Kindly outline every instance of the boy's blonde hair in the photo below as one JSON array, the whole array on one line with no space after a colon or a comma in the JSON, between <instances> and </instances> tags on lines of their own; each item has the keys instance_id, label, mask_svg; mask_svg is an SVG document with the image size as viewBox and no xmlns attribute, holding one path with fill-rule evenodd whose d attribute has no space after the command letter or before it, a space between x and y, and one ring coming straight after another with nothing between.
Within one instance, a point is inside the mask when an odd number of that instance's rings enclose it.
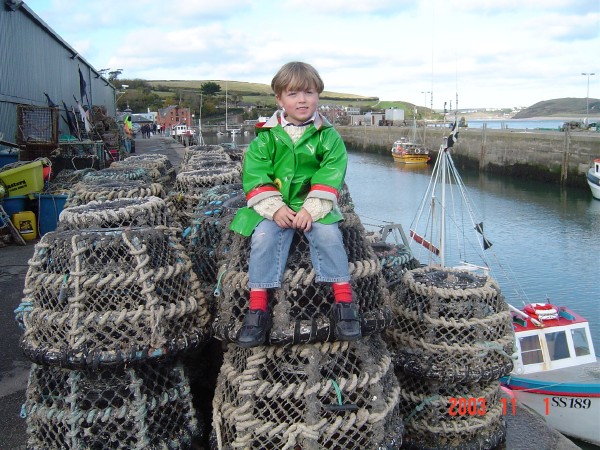
<instances>
[{"instance_id":1,"label":"boy's blonde hair","mask_svg":"<svg viewBox=\"0 0 600 450\"><path fill-rule=\"evenodd\" d=\"M324 89L324 84L319 74L315 68L309 64L295 61L284 64L271 81L271 86L276 96L280 96L284 90L293 91L301 91L311 89L315 89L320 95Z\"/></svg>"}]
</instances>

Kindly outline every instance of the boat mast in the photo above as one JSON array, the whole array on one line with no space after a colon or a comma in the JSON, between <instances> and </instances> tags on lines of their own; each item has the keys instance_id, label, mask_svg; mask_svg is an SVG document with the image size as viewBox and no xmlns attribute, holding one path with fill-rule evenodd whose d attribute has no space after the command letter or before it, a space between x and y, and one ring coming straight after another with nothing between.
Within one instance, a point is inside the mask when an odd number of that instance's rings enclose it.
<instances>
[{"instance_id":1,"label":"boat mast","mask_svg":"<svg viewBox=\"0 0 600 450\"><path fill-rule=\"evenodd\" d=\"M440 244L439 253L441 266L445 268L445 227L446 205L446 180L447 160L446 162L448 148L447 147L447 139L445 136L443 146L440 146L440 152L442 152L441 163L440 169L442 177L441 182L441 210L440 237Z\"/></svg>"}]
</instances>

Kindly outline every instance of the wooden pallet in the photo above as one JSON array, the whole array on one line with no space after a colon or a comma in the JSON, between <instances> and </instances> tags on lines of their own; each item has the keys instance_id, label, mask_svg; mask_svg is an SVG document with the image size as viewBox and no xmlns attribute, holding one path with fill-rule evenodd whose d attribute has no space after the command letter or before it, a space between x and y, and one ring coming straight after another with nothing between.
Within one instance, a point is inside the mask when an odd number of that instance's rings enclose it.
<instances>
[{"instance_id":1,"label":"wooden pallet","mask_svg":"<svg viewBox=\"0 0 600 450\"><path fill-rule=\"evenodd\" d=\"M8 215L0 203L0 218L8 228L15 241L18 245L27 245L24 239L14 225L10 219Z\"/></svg>"}]
</instances>

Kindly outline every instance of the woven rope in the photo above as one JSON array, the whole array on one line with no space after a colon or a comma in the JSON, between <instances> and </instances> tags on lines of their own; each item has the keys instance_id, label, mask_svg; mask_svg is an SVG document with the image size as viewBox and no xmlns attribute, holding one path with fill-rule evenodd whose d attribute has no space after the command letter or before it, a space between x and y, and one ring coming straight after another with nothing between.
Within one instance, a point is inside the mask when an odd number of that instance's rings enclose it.
<instances>
[{"instance_id":1,"label":"woven rope","mask_svg":"<svg viewBox=\"0 0 600 450\"><path fill-rule=\"evenodd\" d=\"M108 450L189 449L193 437L198 434L199 429L192 401L189 383L181 365L165 365L157 366L146 364L139 367L117 367L94 373L40 366L32 364L23 412L26 416L28 437L27 448L34 450L43 450L64 448L75 449L85 449L100 448Z\"/></svg>"},{"instance_id":2,"label":"woven rope","mask_svg":"<svg viewBox=\"0 0 600 450\"><path fill-rule=\"evenodd\" d=\"M401 445L402 427L396 414L399 387L391 369L391 361L380 339L375 337L354 343L331 343L285 347L259 347L248 351L230 345L222 366L213 405L213 425L220 448L276 448L281 449L306 448L379 448L388 444L397 449ZM342 404L354 403L355 410L333 411L328 408L339 404L333 382L339 387Z\"/></svg>"},{"instance_id":3,"label":"woven rope","mask_svg":"<svg viewBox=\"0 0 600 450\"><path fill-rule=\"evenodd\" d=\"M91 228L105 228L154 226L172 226L174 218L165 201L157 197L150 196L143 198L129 198L105 201L103 202L93 201L81 206L67 208L61 212L58 226L60 230Z\"/></svg>"},{"instance_id":4,"label":"woven rope","mask_svg":"<svg viewBox=\"0 0 600 450\"><path fill-rule=\"evenodd\" d=\"M120 363L162 357L195 347L210 337L210 309L194 273L191 269L191 263L177 237L177 230L163 227L148 228L62 231L46 233L36 246L25 283L22 320L25 331L21 343L22 349L32 361L74 368Z\"/></svg>"}]
</instances>

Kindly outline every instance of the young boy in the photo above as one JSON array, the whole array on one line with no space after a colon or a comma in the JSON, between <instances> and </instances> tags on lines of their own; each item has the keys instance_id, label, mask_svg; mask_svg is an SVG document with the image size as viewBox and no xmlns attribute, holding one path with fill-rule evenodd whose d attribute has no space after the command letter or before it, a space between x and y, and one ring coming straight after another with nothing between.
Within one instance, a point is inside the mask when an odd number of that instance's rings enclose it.
<instances>
[{"instance_id":1,"label":"young boy","mask_svg":"<svg viewBox=\"0 0 600 450\"><path fill-rule=\"evenodd\" d=\"M250 144L244 158L243 171L243 184L248 206L239 210L230 228L245 236L252 236L249 264L249 283L250 293L249 308L237 336L237 344L242 347L254 347L264 343L272 322L267 303L267 289L280 287L295 229L304 232L309 242L311 258L318 282L328 282L333 284L335 303L333 310L336 339L341 340L355 340L361 337L360 321L357 307L352 301L348 261L338 224L344 218L337 206L338 193L343 184L347 163L347 153L340 135L317 110L319 97L325 86L318 73L311 65L300 62L291 62L284 65L273 78L271 85L280 108L263 126L257 129L257 136Z\"/></svg>"}]
</instances>

